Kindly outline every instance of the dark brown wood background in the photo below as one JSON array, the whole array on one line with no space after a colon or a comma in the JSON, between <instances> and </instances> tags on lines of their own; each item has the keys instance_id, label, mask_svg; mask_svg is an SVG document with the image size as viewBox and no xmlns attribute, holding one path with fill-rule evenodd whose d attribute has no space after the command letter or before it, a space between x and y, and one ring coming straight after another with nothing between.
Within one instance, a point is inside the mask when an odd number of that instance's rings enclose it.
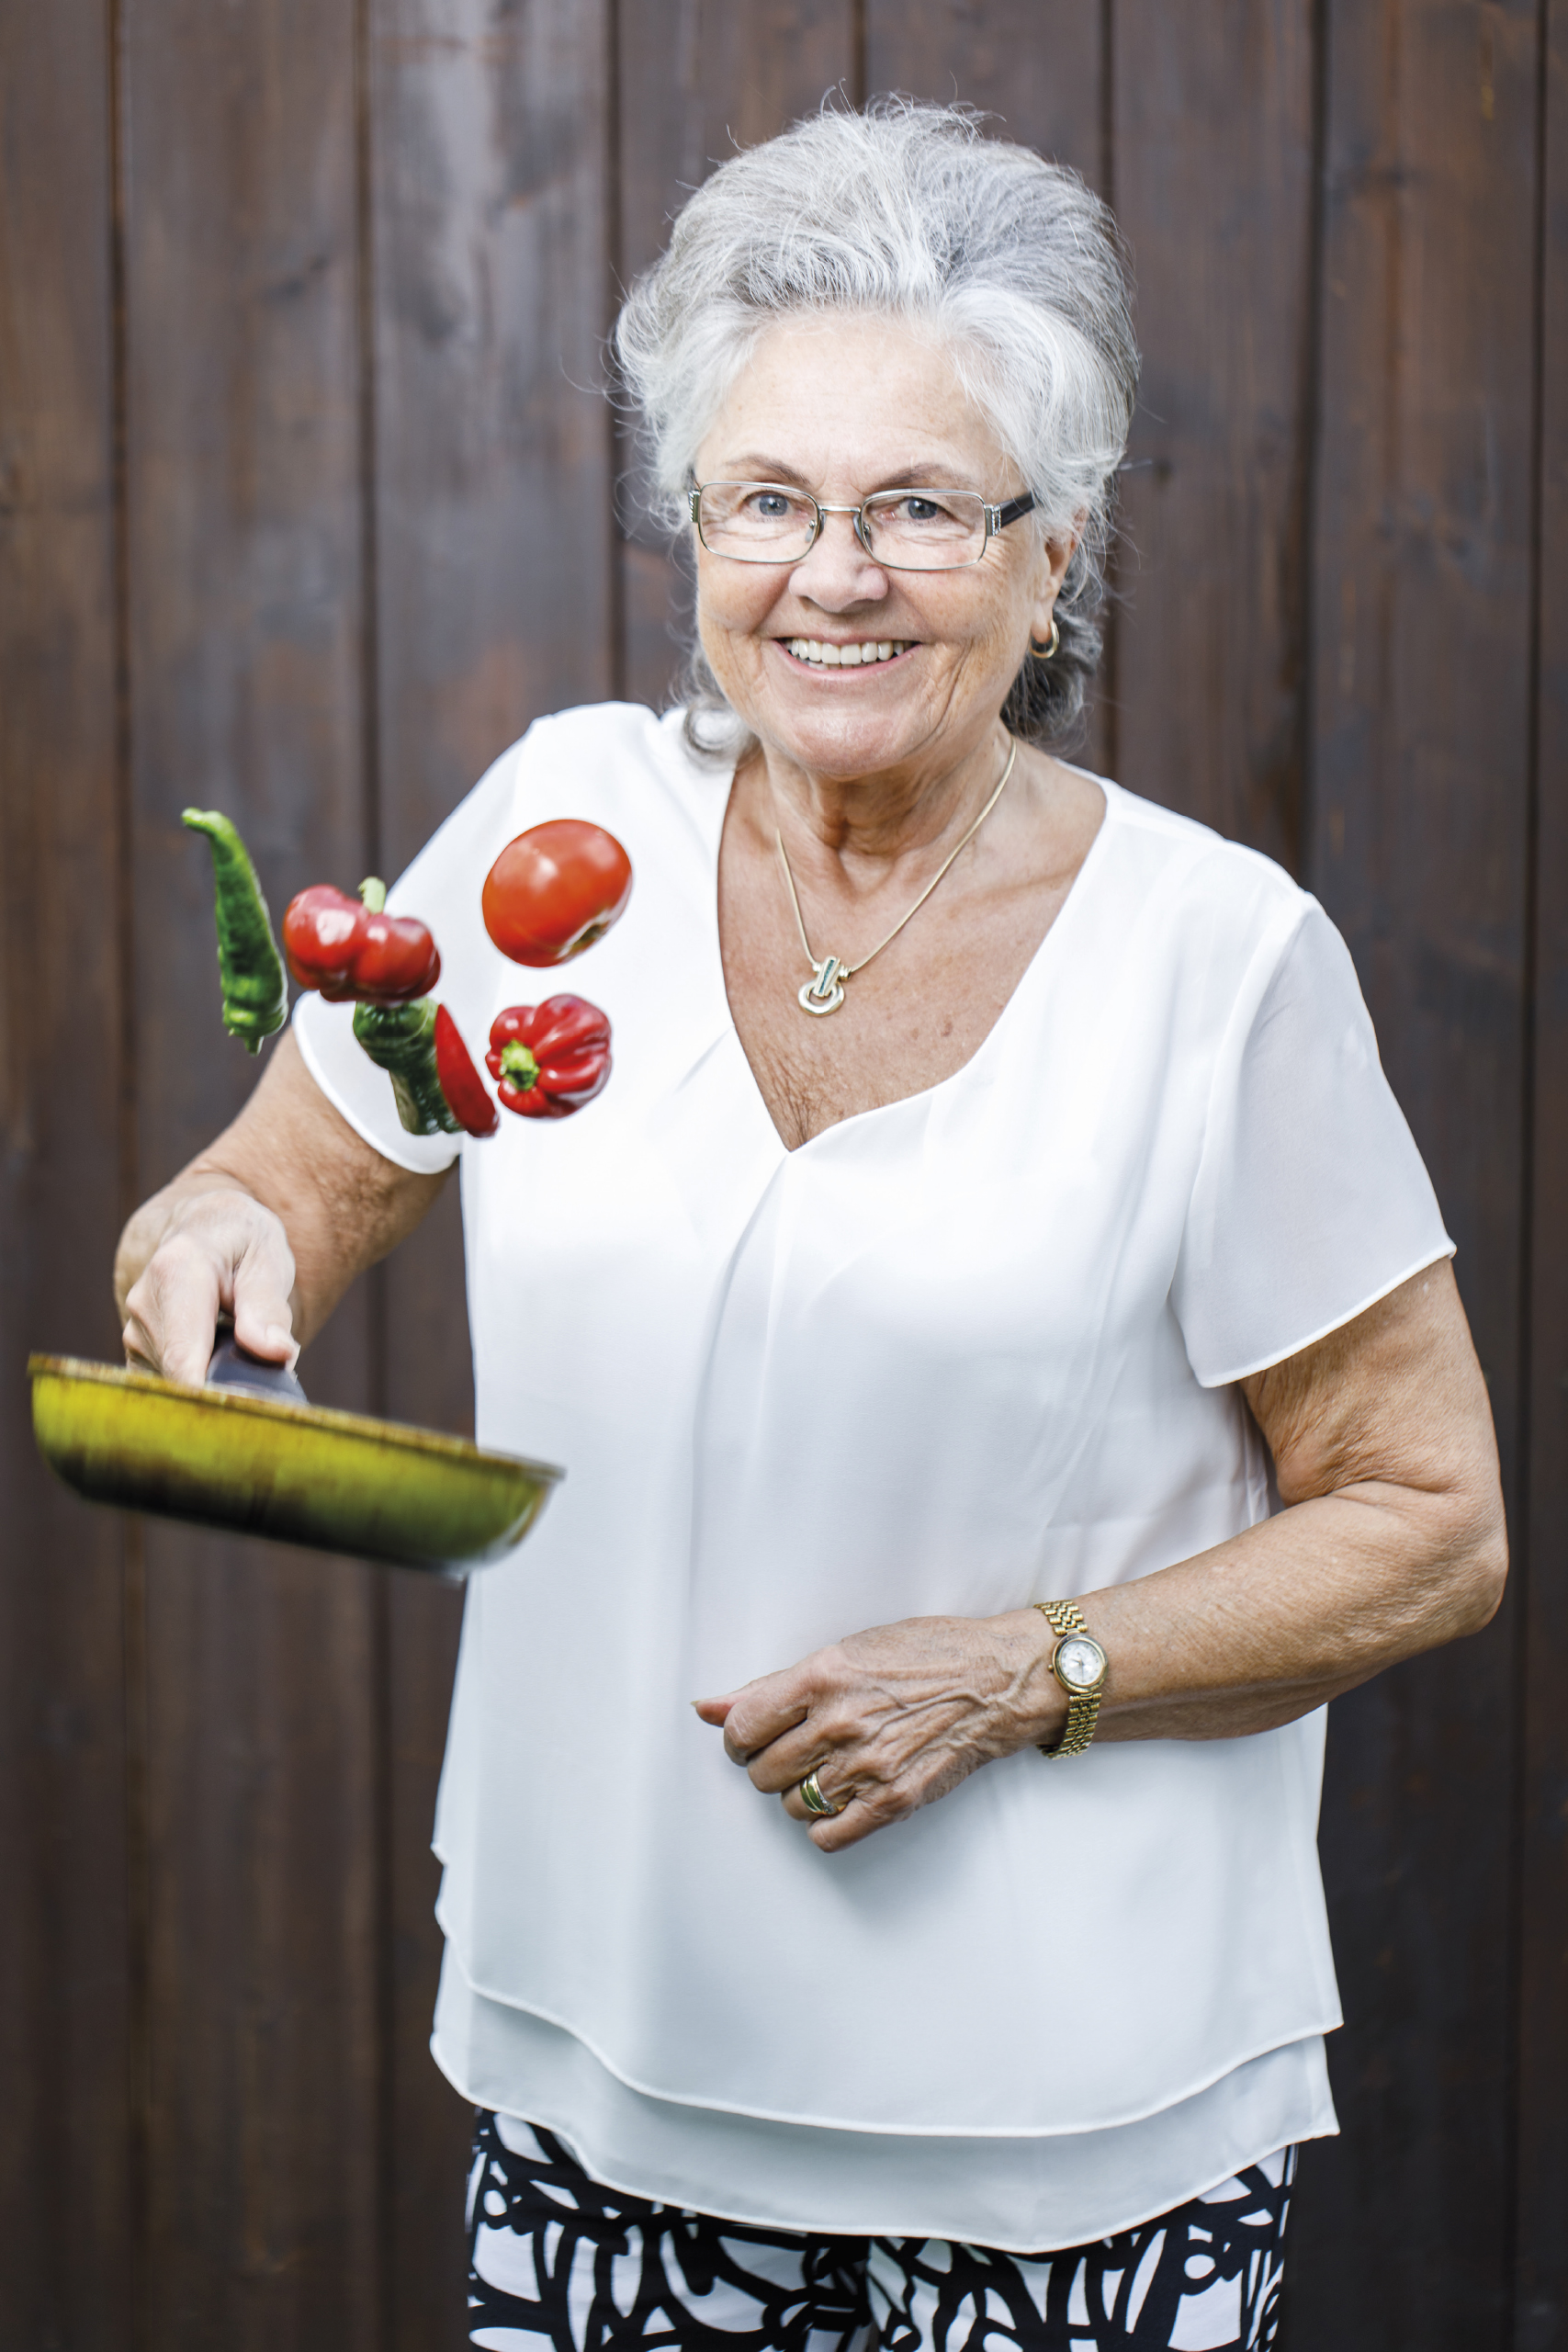
<instances>
[{"instance_id":1,"label":"dark brown wood background","mask_svg":"<svg viewBox=\"0 0 1568 2352\"><path fill-rule=\"evenodd\" d=\"M436 2352L462 2342L459 2211L468 2120L424 2048L437 1958L427 1837L460 1603L424 1581L94 1514L51 1484L32 1454L22 1365L28 1347L116 1354L107 1272L118 1221L233 1112L253 1073L218 1025L205 860L175 820L190 799L237 813L276 908L306 879L394 870L535 713L615 693L658 698L671 664L668 563L621 489L629 456L593 386L617 286L657 251L683 187L840 86L969 98L1104 190L1134 245L1146 366L1108 662L1089 752L1126 783L1263 847L1308 879L1348 933L1397 1089L1437 1176L1498 1420L1517 1565L1505 1613L1482 1639L1393 1674L1334 1709L1323 1840L1349 2025L1332 2045L1344 2137L1304 2158L1288 2322L1293 2352L1543 2352L1568 2345L1568 0L0 0L0 904L4 904L0 1731L0 2346L14 2352ZM315 1395L460 1429L470 1406L453 1203L344 1308L306 1367Z\"/></svg>"}]
</instances>

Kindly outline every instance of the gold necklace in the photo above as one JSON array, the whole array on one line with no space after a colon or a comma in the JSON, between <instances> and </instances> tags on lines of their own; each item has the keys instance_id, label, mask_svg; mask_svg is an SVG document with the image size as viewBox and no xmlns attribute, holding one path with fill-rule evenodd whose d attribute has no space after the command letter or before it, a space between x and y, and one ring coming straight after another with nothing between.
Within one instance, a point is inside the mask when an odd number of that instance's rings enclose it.
<instances>
[{"instance_id":1,"label":"gold necklace","mask_svg":"<svg viewBox=\"0 0 1568 2352\"><path fill-rule=\"evenodd\" d=\"M837 1011L845 1001L844 982L862 970L890 944L925 903L994 808L1011 775L1016 760L1019 741L1013 739L1002 776L977 817L918 899L879 944L852 966L831 955L817 960L807 939L795 886L780 830L775 830L776 843L804 951L814 977L798 990L798 1001L806 1012L822 1016Z\"/></svg>"}]
</instances>

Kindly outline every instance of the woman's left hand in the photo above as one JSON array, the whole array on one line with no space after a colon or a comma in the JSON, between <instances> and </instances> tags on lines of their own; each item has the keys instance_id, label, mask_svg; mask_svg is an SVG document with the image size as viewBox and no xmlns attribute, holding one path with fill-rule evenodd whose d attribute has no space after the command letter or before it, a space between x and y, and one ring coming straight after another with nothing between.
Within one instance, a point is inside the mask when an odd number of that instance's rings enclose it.
<instances>
[{"instance_id":1,"label":"woman's left hand","mask_svg":"<svg viewBox=\"0 0 1568 2352\"><path fill-rule=\"evenodd\" d=\"M1095 1741L1243 1738L1292 1722L1398 1660L1485 1625L1502 1595L1507 1545L1489 1404L1450 1266L1429 1266L1325 1339L1239 1384L1271 1453L1284 1510L1187 1560L1077 1596L1091 1632L1111 1660ZM944 1794L985 1762L1031 1744L1056 1746L1068 1704L1049 1667L1055 1641L1032 1607L994 1618L918 1618L861 1633L698 1709L761 1790L779 1793L824 1851L846 1847ZM811 1772L841 1817L814 1818L797 1791Z\"/></svg>"},{"instance_id":2,"label":"woman's left hand","mask_svg":"<svg viewBox=\"0 0 1568 2352\"><path fill-rule=\"evenodd\" d=\"M824 1852L846 1848L946 1794L987 1761L1058 1736L1067 1702L1048 1668L1053 1636L1034 1610L987 1619L920 1617L856 1634L724 1697L695 1702L701 1720L723 1728L727 1752L764 1792L777 1794ZM800 1796L799 1783L815 1770L824 1798L842 1813L815 1818Z\"/></svg>"}]
</instances>

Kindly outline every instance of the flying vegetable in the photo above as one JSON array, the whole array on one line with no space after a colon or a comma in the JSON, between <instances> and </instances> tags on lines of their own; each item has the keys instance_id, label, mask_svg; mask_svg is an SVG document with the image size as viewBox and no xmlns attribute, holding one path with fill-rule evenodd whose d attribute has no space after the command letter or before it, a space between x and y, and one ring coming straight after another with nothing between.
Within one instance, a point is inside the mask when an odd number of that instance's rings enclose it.
<instances>
[{"instance_id":1,"label":"flying vegetable","mask_svg":"<svg viewBox=\"0 0 1568 2352\"><path fill-rule=\"evenodd\" d=\"M395 1006L359 1002L353 1017L354 1035L369 1057L389 1075L400 1122L407 1132L423 1136L463 1133L480 1137L496 1132L500 1121L454 1021L445 1008L428 997Z\"/></svg>"},{"instance_id":2,"label":"flying vegetable","mask_svg":"<svg viewBox=\"0 0 1568 2352\"><path fill-rule=\"evenodd\" d=\"M428 926L413 918L389 916L385 910L386 887L373 876L363 883L357 899L329 885L313 886L296 895L286 910L282 933L289 968L299 984L332 1001L352 1001L380 1005L405 1004L430 992L439 976L442 961Z\"/></svg>"},{"instance_id":3,"label":"flying vegetable","mask_svg":"<svg viewBox=\"0 0 1568 2352\"><path fill-rule=\"evenodd\" d=\"M535 826L513 839L495 860L483 887L481 904L485 925L494 944L511 959L529 967L547 967L564 963L594 944L622 915L631 894L633 874L627 853L615 836L597 825L580 820L553 820Z\"/></svg>"},{"instance_id":4,"label":"flying vegetable","mask_svg":"<svg viewBox=\"0 0 1568 2352\"><path fill-rule=\"evenodd\" d=\"M265 1038L282 1027L288 1012L287 984L265 900L244 843L231 820L221 812L188 808L182 812L182 824L207 836L212 858L223 1025L253 1056L258 1054Z\"/></svg>"},{"instance_id":5,"label":"flying vegetable","mask_svg":"<svg viewBox=\"0 0 1568 2352\"><path fill-rule=\"evenodd\" d=\"M498 1014L491 1029L487 1066L499 1083L500 1101L505 1108L526 1117L557 1119L570 1115L598 1095L608 1082L611 1069L611 1025L605 1013L573 994L552 996L537 1007L515 1006Z\"/></svg>"}]
</instances>

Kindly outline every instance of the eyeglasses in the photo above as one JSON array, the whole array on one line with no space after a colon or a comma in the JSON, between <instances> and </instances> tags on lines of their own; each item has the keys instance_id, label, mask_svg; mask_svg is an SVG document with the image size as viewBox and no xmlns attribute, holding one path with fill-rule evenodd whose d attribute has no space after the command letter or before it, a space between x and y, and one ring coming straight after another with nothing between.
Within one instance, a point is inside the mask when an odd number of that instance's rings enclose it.
<instances>
[{"instance_id":1,"label":"eyeglasses","mask_svg":"<svg viewBox=\"0 0 1568 2352\"><path fill-rule=\"evenodd\" d=\"M815 544L829 514L852 514L857 538L867 554L886 569L938 572L965 567L982 560L991 536L1033 510L1037 502L1030 492L1003 504L991 504L973 492L945 489L896 489L878 493L856 505L828 505L795 488L761 482L712 482L690 488L690 514L703 546L711 552L739 561L779 564L799 562Z\"/></svg>"}]
</instances>

